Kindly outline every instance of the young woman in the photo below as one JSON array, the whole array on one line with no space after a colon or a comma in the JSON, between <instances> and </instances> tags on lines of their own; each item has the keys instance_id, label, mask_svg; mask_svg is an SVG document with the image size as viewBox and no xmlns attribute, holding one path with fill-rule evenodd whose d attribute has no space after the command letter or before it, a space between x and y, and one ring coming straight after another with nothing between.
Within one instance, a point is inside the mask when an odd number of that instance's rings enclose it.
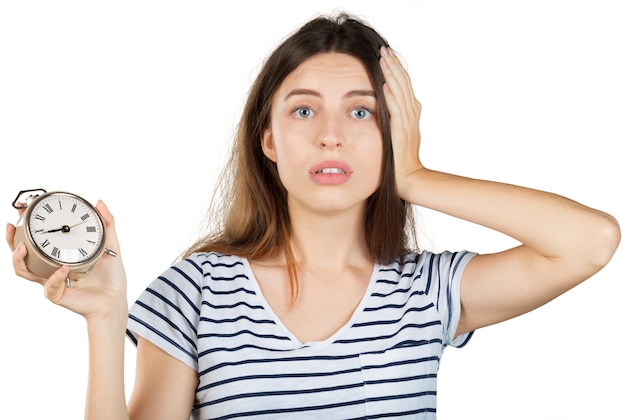
<instances>
[{"instance_id":1,"label":"young woman","mask_svg":"<svg viewBox=\"0 0 626 420\"><path fill-rule=\"evenodd\" d=\"M609 262L620 240L619 226L611 216L557 195L505 184L461 177L425 168L420 161L419 105L407 74L385 40L363 22L344 16L313 19L279 46L267 60L251 90L222 187L224 201L218 204L214 231L194 245L181 260L151 283L129 312L126 305L126 279L121 259L105 255L92 271L66 288L67 267L61 267L50 279L37 278L24 266L25 246L15 248L12 260L18 275L43 284L47 298L84 316L88 325L90 364L86 417L90 419L170 419L263 417L332 418L435 418L436 383L440 357L446 346L464 346L476 329L515 317L542 305L593 275ZM412 203L500 231L520 241L520 246L494 254L418 251L413 238ZM123 365L125 332L138 347L136 383L128 406L125 400ZM97 206L107 225L108 249L119 250L112 215L101 201ZM10 225L6 237L12 248L14 228Z\"/></svg>"}]
</instances>

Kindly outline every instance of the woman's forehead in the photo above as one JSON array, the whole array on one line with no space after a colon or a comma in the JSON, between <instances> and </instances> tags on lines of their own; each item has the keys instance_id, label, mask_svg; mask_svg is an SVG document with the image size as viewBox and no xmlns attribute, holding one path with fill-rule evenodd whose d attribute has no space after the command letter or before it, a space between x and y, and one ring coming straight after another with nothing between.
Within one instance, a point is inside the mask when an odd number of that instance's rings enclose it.
<instances>
[{"instance_id":1,"label":"woman's forehead","mask_svg":"<svg viewBox=\"0 0 626 420\"><path fill-rule=\"evenodd\" d=\"M299 85L306 88L306 84L318 85L320 87L326 84L334 86L340 86L345 85L345 89L367 89L372 90L372 86L369 75L365 67L361 61L351 55L340 53L322 53L313 56L306 60L287 76L281 85L281 90L289 89Z\"/></svg>"}]
</instances>

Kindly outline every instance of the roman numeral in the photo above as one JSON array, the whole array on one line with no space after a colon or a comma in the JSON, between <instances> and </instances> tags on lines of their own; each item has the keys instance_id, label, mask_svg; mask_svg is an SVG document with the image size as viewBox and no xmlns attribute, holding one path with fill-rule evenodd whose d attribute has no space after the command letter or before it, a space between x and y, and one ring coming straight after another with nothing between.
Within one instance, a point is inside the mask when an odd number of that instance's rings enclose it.
<instances>
[{"instance_id":1,"label":"roman numeral","mask_svg":"<svg viewBox=\"0 0 626 420\"><path fill-rule=\"evenodd\" d=\"M35 217L36 220L45 221L45 217L42 216L38 214L36 214Z\"/></svg>"},{"instance_id":2,"label":"roman numeral","mask_svg":"<svg viewBox=\"0 0 626 420\"><path fill-rule=\"evenodd\" d=\"M74 213L77 207L77 204L73 204L71 211L73 213Z\"/></svg>"},{"instance_id":3,"label":"roman numeral","mask_svg":"<svg viewBox=\"0 0 626 420\"><path fill-rule=\"evenodd\" d=\"M54 247L52 251L51 255L56 258L59 258L60 252L58 248Z\"/></svg>"},{"instance_id":4,"label":"roman numeral","mask_svg":"<svg viewBox=\"0 0 626 420\"><path fill-rule=\"evenodd\" d=\"M87 255L87 253L84 249L80 248L78 248L78 250L81 254L83 257Z\"/></svg>"},{"instance_id":5,"label":"roman numeral","mask_svg":"<svg viewBox=\"0 0 626 420\"><path fill-rule=\"evenodd\" d=\"M60 200L58 202L59 206L59 210L62 210L62 204Z\"/></svg>"},{"instance_id":6,"label":"roman numeral","mask_svg":"<svg viewBox=\"0 0 626 420\"><path fill-rule=\"evenodd\" d=\"M86 229L87 232L92 233L96 232L96 227L94 226L87 226Z\"/></svg>"},{"instance_id":7,"label":"roman numeral","mask_svg":"<svg viewBox=\"0 0 626 420\"><path fill-rule=\"evenodd\" d=\"M92 245L95 245L96 243L97 242L90 240L88 240L86 241Z\"/></svg>"},{"instance_id":8,"label":"roman numeral","mask_svg":"<svg viewBox=\"0 0 626 420\"><path fill-rule=\"evenodd\" d=\"M51 204L46 204L44 205L43 206L43 207L49 214L53 212L53 210L51 206L49 205Z\"/></svg>"},{"instance_id":9,"label":"roman numeral","mask_svg":"<svg viewBox=\"0 0 626 420\"><path fill-rule=\"evenodd\" d=\"M40 244L41 248L44 248L50 244L49 240L47 239L42 243Z\"/></svg>"},{"instance_id":10,"label":"roman numeral","mask_svg":"<svg viewBox=\"0 0 626 420\"><path fill-rule=\"evenodd\" d=\"M89 214L85 214L80 218L84 221L89 218Z\"/></svg>"}]
</instances>

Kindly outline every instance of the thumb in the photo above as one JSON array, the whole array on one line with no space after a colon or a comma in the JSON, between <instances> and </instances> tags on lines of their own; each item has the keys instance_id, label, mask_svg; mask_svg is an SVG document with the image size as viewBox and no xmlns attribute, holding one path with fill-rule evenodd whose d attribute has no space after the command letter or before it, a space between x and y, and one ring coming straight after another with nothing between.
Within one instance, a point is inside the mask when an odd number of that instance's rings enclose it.
<instances>
[{"instance_id":1,"label":"thumb","mask_svg":"<svg viewBox=\"0 0 626 420\"><path fill-rule=\"evenodd\" d=\"M64 265L55 271L49 279L45 282L44 287L44 293L47 298L55 304L59 304L65 292L66 286L66 279L69 274L69 267L66 265Z\"/></svg>"}]
</instances>

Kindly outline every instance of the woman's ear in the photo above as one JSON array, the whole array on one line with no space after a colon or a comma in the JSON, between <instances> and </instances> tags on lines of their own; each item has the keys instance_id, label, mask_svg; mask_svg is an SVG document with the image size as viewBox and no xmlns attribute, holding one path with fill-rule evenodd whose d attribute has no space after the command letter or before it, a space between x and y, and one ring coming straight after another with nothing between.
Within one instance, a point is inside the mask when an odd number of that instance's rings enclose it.
<instances>
[{"instance_id":1,"label":"woman's ear","mask_svg":"<svg viewBox=\"0 0 626 420\"><path fill-rule=\"evenodd\" d=\"M265 156L274 162L276 162L276 154L273 136L271 128L267 128L264 132L261 140L261 144L263 152Z\"/></svg>"}]
</instances>

